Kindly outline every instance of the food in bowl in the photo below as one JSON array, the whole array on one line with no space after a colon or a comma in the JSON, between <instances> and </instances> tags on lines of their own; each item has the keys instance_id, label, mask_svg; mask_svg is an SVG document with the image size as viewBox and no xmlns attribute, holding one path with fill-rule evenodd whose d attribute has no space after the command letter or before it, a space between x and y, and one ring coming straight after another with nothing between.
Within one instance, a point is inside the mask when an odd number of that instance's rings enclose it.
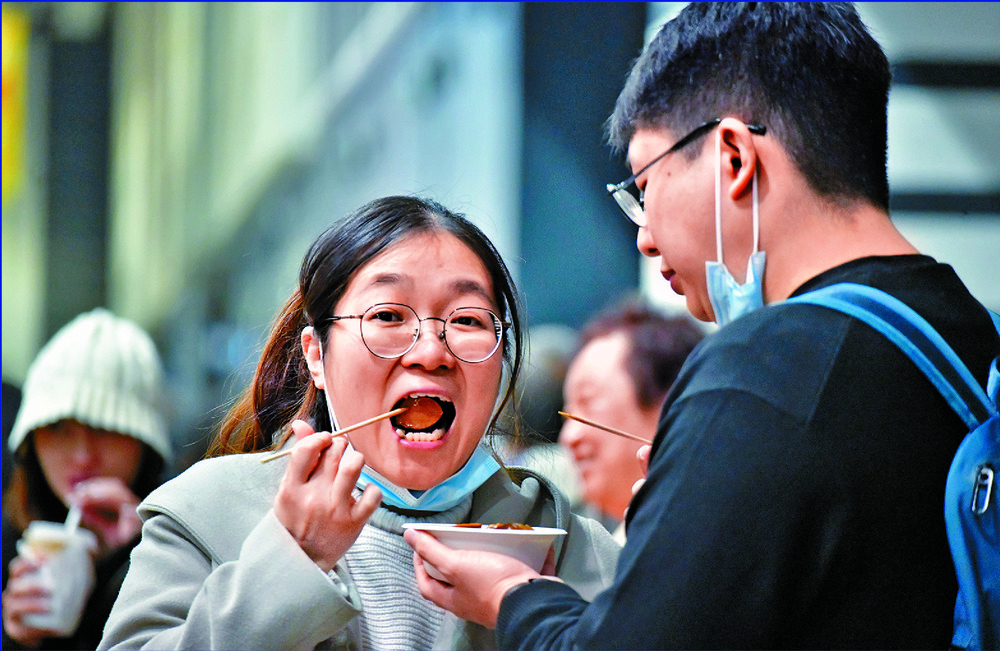
<instances>
[{"instance_id":1,"label":"food in bowl","mask_svg":"<svg viewBox=\"0 0 1000 651\"><path fill-rule=\"evenodd\" d=\"M429 533L445 545L456 550L473 550L500 553L517 559L536 570L540 571L550 548L557 539L567 533L564 529L533 526L521 523L500 523L492 525L484 525L480 523L445 524L441 523L405 523L404 529L415 529ZM443 576L431 564L424 562L426 569L433 578L444 580Z\"/></svg>"}]
</instances>

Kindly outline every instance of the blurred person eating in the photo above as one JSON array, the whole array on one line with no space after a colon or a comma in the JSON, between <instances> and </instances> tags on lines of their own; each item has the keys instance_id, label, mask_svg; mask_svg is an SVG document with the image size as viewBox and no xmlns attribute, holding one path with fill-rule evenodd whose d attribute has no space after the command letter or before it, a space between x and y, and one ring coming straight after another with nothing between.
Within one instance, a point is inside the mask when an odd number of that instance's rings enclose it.
<instances>
[{"instance_id":1,"label":"blurred person eating","mask_svg":"<svg viewBox=\"0 0 1000 651\"><path fill-rule=\"evenodd\" d=\"M20 406L8 443L15 460L10 485L4 495L3 544L4 564L3 619L4 629L3 648L96 649L105 623L124 576L132 548L138 543L141 523L135 508L163 479L163 471L172 454L164 411L164 372L153 340L139 326L101 307L80 315L60 329L36 356L27 373ZM18 552L18 539L36 522L64 523L72 511L80 526L94 538L92 577L82 616L74 630L57 632L31 624L50 612L53 595L61 587L42 582L39 559Z\"/></svg>"}]
</instances>

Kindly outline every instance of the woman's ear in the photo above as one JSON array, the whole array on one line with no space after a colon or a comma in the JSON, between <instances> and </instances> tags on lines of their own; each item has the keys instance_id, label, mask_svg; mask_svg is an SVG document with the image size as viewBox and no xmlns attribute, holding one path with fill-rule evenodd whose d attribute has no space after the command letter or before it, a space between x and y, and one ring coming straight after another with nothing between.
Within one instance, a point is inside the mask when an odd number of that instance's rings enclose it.
<instances>
[{"instance_id":1,"label":"woman's ear","mask_svg":"<svg viewBox=\"0 0 1000 651\"><path fill-rule=\"evenodd\" d=\"M312 378L313 382L317 389L325 390L325 378L323 366L322 351L322 346L318 335L312 326L308 326L302 329L301 338L301 343L304 356Z\"/></svg>"},{"instance_id":2,"label":"woman's ear","mask_svg":"<svg viewBox=\"0 0 1000 651\"><path fill-rule=\"evenodd\" d=\"M735 201L751 191L753 178L758 164L758 152L753 140L753 135L744 123L734 118L724 118L718 127L722 141L723 184L728 183L728 193L731 200Z\"/></svg>"}]
</instances>

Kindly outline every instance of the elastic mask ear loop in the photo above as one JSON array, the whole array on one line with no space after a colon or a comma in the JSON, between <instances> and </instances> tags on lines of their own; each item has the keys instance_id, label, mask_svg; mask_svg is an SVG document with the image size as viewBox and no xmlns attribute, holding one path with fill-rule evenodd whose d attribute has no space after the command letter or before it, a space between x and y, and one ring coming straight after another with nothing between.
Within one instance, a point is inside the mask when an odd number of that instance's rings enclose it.
<instances>
[{"instance_id":1,"label":"elastic mask ear loop","mask_svg":"<svg viewBox=\"0 0 1000 651\"><path fill-rule=\"evenodd\" d=\"M759 212L758 189L758 168L755 166L752 182L752 209L753 231L753 253L756 254L759 250Z\"/></svg>"},{"instance_id":2,"label":"elastic mask ear loop","mask_svg":"<svg viewBox=\"0 0 1000 651\"><path fill-rule=\"evenodd\" d=\"M715 222L717 246L717 261L724 266L721 230L722 226L721 221L721 133L717 129L716 137L715 190L716 194L715 209ZM753 255L759 251L759 211L758 188L758 171L755 167L752 183L752 193Z\"/></svg>"},{"instance_id":3,"label":"elastic mask ear loop","mask_svg":"<svg viewBox=\"0 0 1000 651\"><path fill-rule=\"evenodd\" d=\"M722 227L721 220L721 134L719 129L716 129L716 149L715 182L715 231L717 247L717 262L724 267L722 241L721 231Z\"/></svg>"},{"instance_id":4,"label":"elastic mask ear loop","mask_svg":"<svg viewBox=\"0 0 1000 651\"><path fill-rule=\"evenodd\" d=\"M337 420L328 388L323 390L325 400L331 425L332 432L335 432L341 429ZM323 344L322 339L314 329L320 351L320 357L321 367L325 376L325 354L323 350ZM325 386L328 383L324 382Z\"/></svg>"}]
</instances>

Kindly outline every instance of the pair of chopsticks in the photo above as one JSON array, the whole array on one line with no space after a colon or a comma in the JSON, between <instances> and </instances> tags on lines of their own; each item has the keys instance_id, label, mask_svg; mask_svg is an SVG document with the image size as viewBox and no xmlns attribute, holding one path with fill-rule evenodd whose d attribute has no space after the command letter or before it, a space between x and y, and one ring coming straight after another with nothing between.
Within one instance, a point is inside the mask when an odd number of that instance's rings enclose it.
<instances>
[{"instance_id":1,"label":"pair of chopsticks","mask_svg":"<svg viewBox=\"0 0 1000 651\"><path fill-rule=\"evenodd\" d=\"M368 419L344 428L332 433L333 437L344 435L371 424L401 414L409 409L406 407L401 407L388 412ZM271 455L264 457L259 461L265 463L290 455L294 446Z\"/></svg>"},{"instance_id":2,"label":"pair of chopsticks","mask_svg":"<svg viewBox=\"0 0 1000 651\"><path fill-rule=\"evenodd\" d=\"M591 420L561 411L557 413L566 418L572 419L610 433L647 444L651 444L651 441L642 437L620 430L600 424Z\"/></svg>"},{"instance_id":3,"label":"pair of chopsticks","mask_svg":"<svg viewBox=\"0 0 1000 651\"><path fill-rule=\"evenodd\" d=\"M588 419L564 412L558 411L559 415L626 438L647 444L651 444L650 440L592 421ZM360 422L332 433L332 436L340 436L377 422L405 412L408 408L402 407ZM261 463L266 463L291 454L293 447L286 449L261 459Z\"/></svg>"}]
</instances>

